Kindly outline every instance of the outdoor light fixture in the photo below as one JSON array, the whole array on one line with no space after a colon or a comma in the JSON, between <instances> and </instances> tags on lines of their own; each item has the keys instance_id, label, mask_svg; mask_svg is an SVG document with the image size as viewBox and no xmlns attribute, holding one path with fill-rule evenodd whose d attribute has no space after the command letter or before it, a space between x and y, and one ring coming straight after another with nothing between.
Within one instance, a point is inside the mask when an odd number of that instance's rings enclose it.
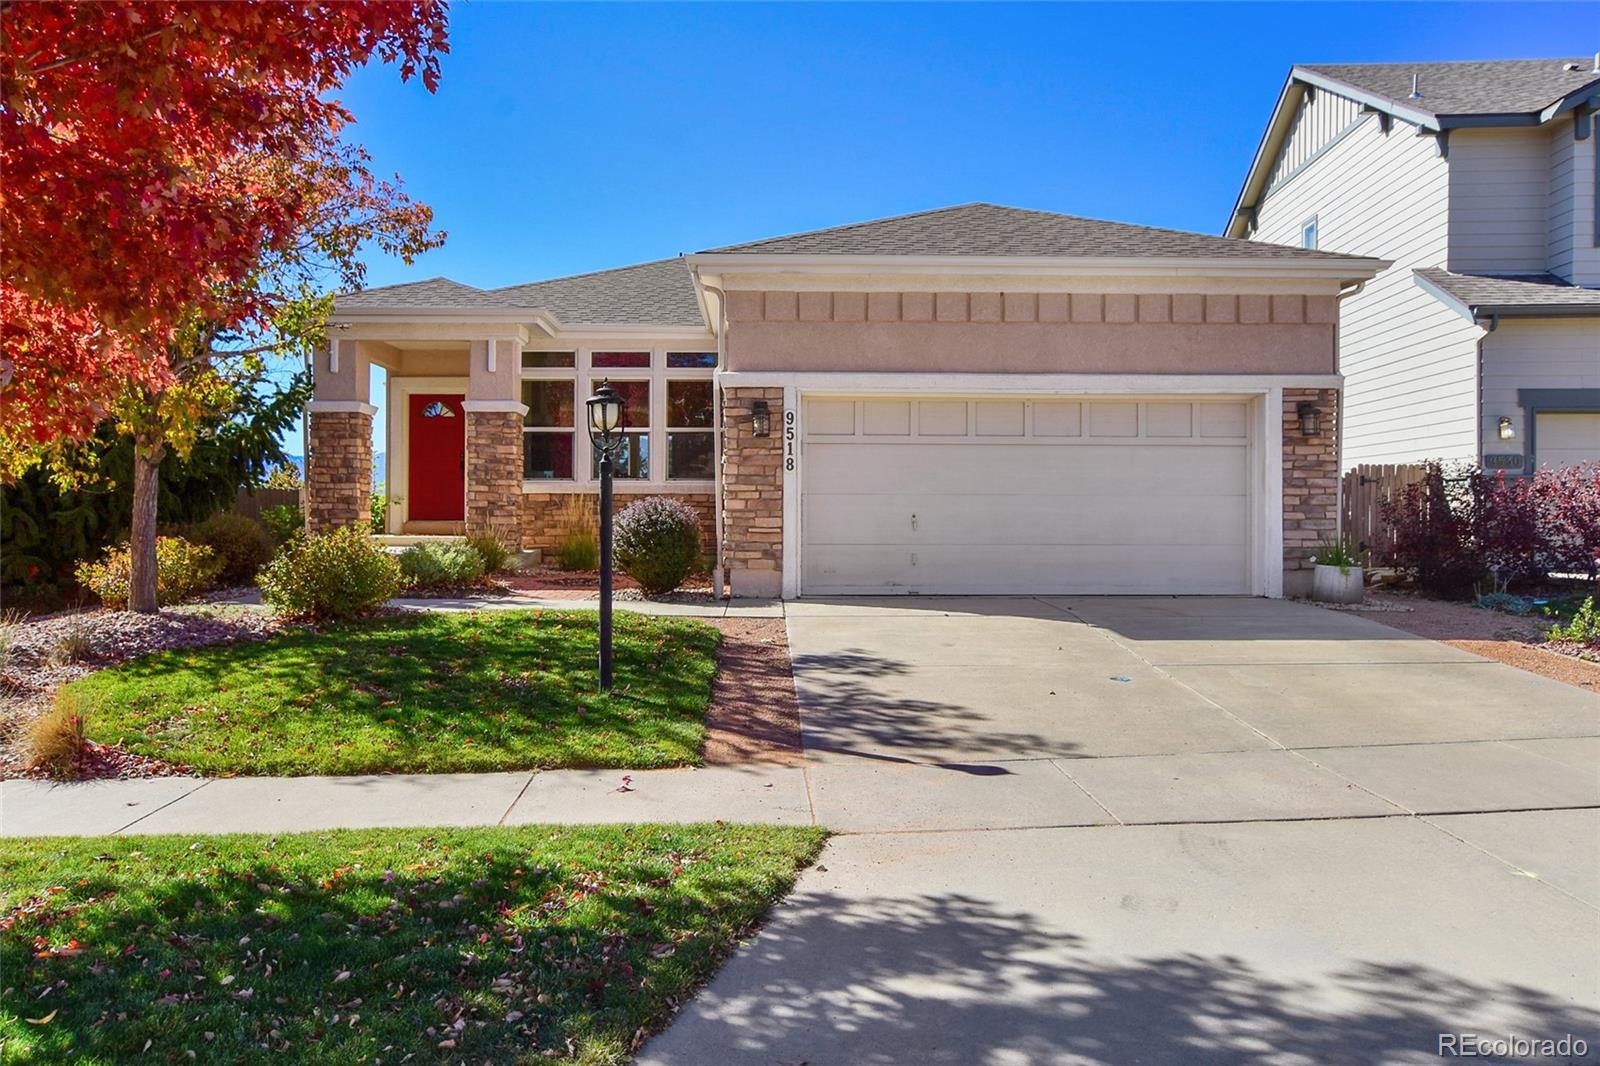
<instances>
[{"instance_id":1,"label":"outdoor light fixture","mask_svg":"<svg viewBox=\"0 0 1600 1066\"><path fill-rule=\"evenodd\" d=\"M1317 407L1311 402L1301 402L1297 408L1297 414L1302 435L1310 437L1318 434L1320 430L1320 413Z\"/></svg>"},{"instance_id":2,"label":"outdoor light fixture","mask_svg":"<svg viewBox=\"0 0 1600 1066\"><path fill-rule=\"evenodd\" d=\"M752 406L753 434L757 437L769 437L771 433L771 415L769 403L764 400L755 400Z\"/></svg>"},{"instance_id":3,"label":"outdoor light fixture","mask_svg":"<svg viewBox=\"0 0 1600 1066\"><path fill-rule=\"evenodd\" d=\"M1512 420L1509 416L1500 416L1498 420L1498 435L1499 439L1507 441L1516 439L1516 435Z\"/></svg>"},{"instance_id":4,"label":"outdoor light fixture","mask_svg":"<svg viewBox=\"0 0 1600 1066\"><path fill-rule=\"evenodd\" d=\"M624 439L620 429L623 419L623 401L604 379L594 394L585 401L589 435L599 457L600 491L599 565L600 574L598 687L603 691L612 686L612 595L613 591L612 556L612 487L614 455Z\"/></svg>"}]
</instances>

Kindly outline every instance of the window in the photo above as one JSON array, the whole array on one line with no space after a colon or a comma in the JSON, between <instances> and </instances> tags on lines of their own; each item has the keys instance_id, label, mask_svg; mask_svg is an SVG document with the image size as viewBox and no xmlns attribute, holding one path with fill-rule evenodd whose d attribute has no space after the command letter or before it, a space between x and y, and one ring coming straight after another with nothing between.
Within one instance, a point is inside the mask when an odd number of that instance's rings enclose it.
<instances>
[{"instance_id":1,"label":"window","mask_svg":"<svg viewBox=\"0 0 1600 1066\"><path fill-rule=\"evenodd\" d=\"M1302 224L1302 247L1311 250L1318 249L1318 218L1313 216Z\"/></svg>"},{"instance_id":2,"label":"window","mask_svg":"<svg viewBox=\"0 0 1600 1066\"><path fill-rule=\"evenodd\" d=\"M714 448L712 384L709 380L670 380L666 383L667 463L667 479L672 480L710 480L714 472Z\"/></svg>"},{"instance_id":3,"label":"window","mask_svg":"<svg viewBox=\"0 0 1600 1066\"><path fill-rule=\"evenodd\" d=\"M597 369L627 368L634 369L648 369L651 364L651 353L647 351L643 352L634 352L596 351L591 354L591 366Z\"/></svg>"},{"instance_id":4,"label":"window","mask_svg":"<svg viewBox=\"0 0 1600 1066\"><path fill-rule=\"evenodd\" d=\"M522 383L522 401L528 408L524 423L523 443L524 459L524 478L534 480L569 480L573 478L575 422L575 381L571 379L559 380L527 380Z\"/></svg>"},{"instance_id":5,"label":"window","mask_svg":"<svg viewBox=\"0 0 1600 1066\"><path fill-rule=\"evenodd\" d=\"M666 358L666 365L668 369L715 369L717 361L717 352L668 352Z\"/></svg>"},{"instance_id":6,"label":"window","mask_svg":"<svg viewBox=\"0 0 1600 1066\"><path fill-rule=\"evenodd\" d=\"M522 353L522 367L526 369L539 368L574 368L576 360L576 353L569 351L564 352L554 351L527 351Z\"/></svg>"},{"instance_id":7,"label":"window","mask_svg":"<svg viewBox=\"0 0 1600 1066\"><path fill-rule=\"evenodd\" d=\"M648 479L650 475L649 465L650 423L650 382L646 380L610 381L611 387L623 400L622 428L624 441L616 457L614 477L630 479ZM592 459L592 475L598 477L599 458L597 454Z\"/></svg>"}]
</instances>

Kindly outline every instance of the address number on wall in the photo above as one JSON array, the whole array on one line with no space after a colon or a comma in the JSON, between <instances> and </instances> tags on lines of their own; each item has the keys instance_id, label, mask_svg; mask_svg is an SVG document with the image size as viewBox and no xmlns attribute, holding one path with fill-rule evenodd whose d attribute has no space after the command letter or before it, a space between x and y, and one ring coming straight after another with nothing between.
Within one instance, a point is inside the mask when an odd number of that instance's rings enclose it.
<instances>
[{"instance_id":1,"label":"address number on wall","mask_svg":"<svg viewBox=\"0 0 1600 1066\"><path fill-rule=\"evenodd\" d=\"M796 469L796 413L791 409L784 412L784 470L791 472Z\"/></svg>"}]
</instances>

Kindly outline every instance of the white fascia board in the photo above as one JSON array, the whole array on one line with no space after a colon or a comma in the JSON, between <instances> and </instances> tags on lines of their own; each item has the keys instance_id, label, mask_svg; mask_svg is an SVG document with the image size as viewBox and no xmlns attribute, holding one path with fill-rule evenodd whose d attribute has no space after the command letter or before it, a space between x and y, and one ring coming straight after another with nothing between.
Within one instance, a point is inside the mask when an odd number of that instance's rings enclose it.
<instances>
[{"instance_id":1,"label":"white fascia board","mask_svg":"<svg viewBox=\"0 0 1600 1066\"><path fill-rule=\"evenodd\" d=\"M1293 114L1304 96L1304 83L1297 80L1292 73L1286 80L1252 160L1224 231L1225 236L1238 237L1243 228L1243 215L1249 209L1255 207L1267 178L1267 170L1275 159L1292 123Z\"/></svg>"},{"instance_id":2,"label":"white fascia board","mask_svg":"<svg viewBox=\"0 0 1600 1066\"><path fill-rule=\"evenodd\" d=\"M1478 325L1477 317L1471 307L1421 274L1413 271L1412 277L1415 284L1424 291L1470 323Z\"/></svg>"},{"instance_id":3,"label":"white fascia board","mask_svg":"<svg viewBox=\"0 0 1600 1066\"><path fill-rule=\"evenodd\" d=\"M1553 102L1539 113L1539 124L1545 124L1567 112L1581 106L1600 107L1600 83L1592 82Z\"/></svg>"},{"instance_id":4,"label":"white fascia board","mask_svg":"<svg viewBox=\"0 0 1600 1066\"><path fill-rule=\"evenodd\" d=\"M657 339L673 341L714 342L714 336L708 328L693 326L676 326L583 324L566 326L558 330L553 336L553 340L588 340L631 339L644 340Z\"/></svg>"},{"instance_id":5,"label":"white fascia board","mask_svg":"<svg viewBox=\"0 0 1600 1066\"><path fill-rule=\"evenodd\" d=\"M305 407L308 413L358 413L371 417L375 415L378 410L377 406L366 401L352 400L310 400Z\"/></svg>"},{"instance_id":6,"label":"white fascia board","mask_svg":"<svg viewBox=\"0 0 1600 1066\"><path fill-rule=\"evenodd\" d=\"M1291 77L1320 89L1388 113L1401 120L1429 131L1437 131L1442 128L1438 115L1424 109L1401 103L1297 65L1291 72Z\"/></svg>"},{"instance_id":7,"label":"white fascia board","mask_svg":"<svg viewBox=\"0 0 1600 1066\"><path fill-rule=\"evenodd\" d=\"M911 276L973 274L1006 276L1017 275L1067 274L1091 277L1139 277L1290 278L1338 280L1342 285L1370 279L1392 264L1384 259L1354 257L1339 260L1286 257L1275 259L1247 259L1208 257L1082 257L819 255L721 253L687 257L694 265L703 269L707 282L729 289L739 289L736 279L739 274L774 273L803 275L892 274Z\"/></svg>"},{"instance_id":8,"label":"white fascia board","mask_svg":"<svg viewBox=\"0 0 1600 1066\"><path fill-rule=\"evenodd\" d=\"M864 394L912 395L1216 395L1263 394L1273 388L1342 388L1344 379L1340 374L1202 374L1180 375L1156 374L1059 374L857 372L719 371L714 377L722 388L794 388L805 394L859 395Z\"/></svg>"}]
</instances>

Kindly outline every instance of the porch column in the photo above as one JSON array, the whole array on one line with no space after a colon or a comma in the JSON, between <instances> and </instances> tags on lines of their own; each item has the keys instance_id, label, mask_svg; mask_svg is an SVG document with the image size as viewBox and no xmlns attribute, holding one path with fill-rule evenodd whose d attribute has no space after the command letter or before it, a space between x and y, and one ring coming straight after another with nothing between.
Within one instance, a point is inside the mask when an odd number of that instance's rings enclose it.
<instances>
[{"instance_id":1,"label":"porch column","mask_svg":"<svg viewBox=\"0 0 1600 1066\"><path fill-rule=\"evenodd\" d=\"M1283 594L1287 596L1310 596L1314 564L1310 560L1322 539L1336 535L1339 518L1339 483L1338 420L1342 416L1340 391L1336 389L1284 388L1282 405L1283 447ZM1300 430L1299 408L1302 403L1311 403L1319 412L1318 434L1307 437Z\"/></svg>"},{"instance_id":2,"label":"porch column","mask_svg":"<svg viewBox=\"0 0 1600 1066\"><path fill-rule=\"evenodd\" d=\"M491 532L514 550L521 547L522 427L527 408L520 400L520 341L514 338L472 342L468 394L463 406L466 416L466 526L469 533Z\"/></svg>"},{"instance_id":3,"label":"porch column","mask_svg":"<svg viewBox=\"0 0 1600 1066\"><path fill-rule=\"evenodd\" d=\"M783 525L783 476L782 465L784 389L780 388L734 388L722 390L722 451L721 462L723 521L720 557L728 571L731 594L736 597L778 597L782 591ZM769 405L771 430L766 438L754 435L753 408L759 400Z\"/></svg>"},{"instance_id":4,"label":"porch column","mask_svg":"<svg viewBox=\"0 0 1600 1066\"><path fill-rule=\"evenodd\" d=\"M367 370L359 358L354 341L333 339L314 355L315 398L306 406L308 431L305 480L307 530L314 533L369 521L372 466L372 428L376 407L368 401Z\"/></svg>"}]
</instances>

